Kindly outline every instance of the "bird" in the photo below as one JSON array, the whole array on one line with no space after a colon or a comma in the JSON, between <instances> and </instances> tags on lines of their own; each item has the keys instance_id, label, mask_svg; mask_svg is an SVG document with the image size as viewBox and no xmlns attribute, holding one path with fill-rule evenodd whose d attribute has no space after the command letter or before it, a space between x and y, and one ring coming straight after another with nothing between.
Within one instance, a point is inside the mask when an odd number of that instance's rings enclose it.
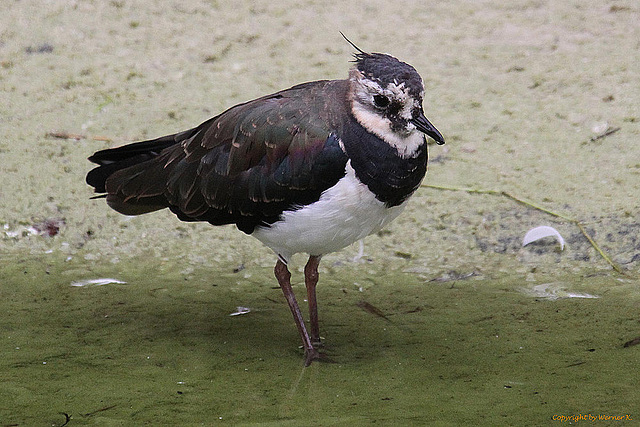
<instances>
[{"instance_id":1,"label":"bird","mask_svg":"<svg viewBox=\"0 0 640 427\"><path fill-rule=\"evenodd\" d=\"M399 215L421 183L427 171L427 135L440 145L445 143L443 136L425 116L423 108L425 93L423 80L414 67L388 54L364 52L342 34L355 51L347 79L307 82L233 106L196 127L174 134L96 152L87 159L98 165L87 173L86 181L113 210L125 215L139 215L167 208L181 220L207 222L213 225L235 224L239 230L256 238L276 254L274 274L288 304L302 342L305 366L322 357L316 289L319 277L318 268L322 256L342 249L380 230ZM303 271L309 309L309 329L305 322L291 285L290 259L297 252L310 255Z\"/></svg>"}]
</instances>

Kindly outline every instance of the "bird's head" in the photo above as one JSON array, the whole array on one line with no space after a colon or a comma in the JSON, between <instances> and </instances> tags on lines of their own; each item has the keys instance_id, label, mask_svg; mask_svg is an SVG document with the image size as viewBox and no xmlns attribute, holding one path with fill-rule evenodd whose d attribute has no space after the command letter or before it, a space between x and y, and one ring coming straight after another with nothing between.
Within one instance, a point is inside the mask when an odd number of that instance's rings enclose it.
<instances>
[{"instance_id":1,"label":"bird's head","mask_svg":"<svg viewBox=\"0 0 640 427\"><path fill-rule=\"evenodd\" d=\"M444 138L425 116L422 107L424 92L422 78L412 66L386 54L364 52L350 42L359 51L354 56L355 66L350 70L349 77L350 82L349 93L351 112L362 126L396 148L401 156L411 157L424 141L424 133L440 144L444 144Z\"/></svg>"}]
</instances>

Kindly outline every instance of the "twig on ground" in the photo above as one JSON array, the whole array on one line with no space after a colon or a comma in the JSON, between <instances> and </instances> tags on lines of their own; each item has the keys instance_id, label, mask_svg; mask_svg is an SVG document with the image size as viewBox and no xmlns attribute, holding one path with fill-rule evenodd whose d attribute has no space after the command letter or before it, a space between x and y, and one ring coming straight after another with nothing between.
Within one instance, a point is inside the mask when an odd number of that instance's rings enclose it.
<instances>
[{"instance_id":1,"label":"twig on ground","mask_svg":"<svg viewBox=\"0 0 640 427\"><path fill-rule=\"evenodd\" d=\"M80 134L71 133L63 131L53 131L45 133L45 138L68 139L79 140L86 139L90 139L96 141L111 142L112 140L111 138L103 136L97 136L87 137L86 135Z\"/></svg>"},{"instance_id":2,"label":"twig on ground","mask_svg":"<svg viewBox=\"0 0 640 427\"><path fill-rule=\"evenodd\" d=\"M591 245L608 264L618 273L626 276L628 274L603 251L593 238L588 234L582 223L578 220L542 207L538 205L515 196L505 191L464 188L450 187L425 184L421 184L421 188L428 188L446 191L460 191L475 194L492 195L505 197L530 208L538 210L552 216L559 218L576 225Z\"/></svg>"},{"instance_id":3,"label":"twig on ground","mask_svg":"<svg viewBox=\"0 0 640 427\"><path fill-rule=\"evenodd\" d=\"M590 139L591 142L594 142L600 139L602 139L617 132L621 129L620 127L616 127L616 128L607 129L607 130L600 134L592 137Z\"/></svg>"}]
</instances>

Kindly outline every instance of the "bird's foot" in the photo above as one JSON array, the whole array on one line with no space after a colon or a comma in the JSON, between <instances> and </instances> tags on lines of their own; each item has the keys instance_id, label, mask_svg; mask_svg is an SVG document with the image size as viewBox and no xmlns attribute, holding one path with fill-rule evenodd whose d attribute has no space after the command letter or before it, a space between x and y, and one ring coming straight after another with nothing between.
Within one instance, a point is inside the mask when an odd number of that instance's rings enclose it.
<instances>
[{"instance_id":1,"label":"bird's foot","mask_svg":"<svg viewBox=\"0 0 640 427\"><path fill-rule=\"evenodd\" d=\"M305 349L305 367L306 367L310 366L313 361L316 360L320 360L322 357L321 353L314 347L309 348Z\"/></svg>"},{"instance_id":2,"label":"bird's foot","mask_svg":"<svg viewBox=\"0 0 640 427\"><path fill-rule=\"evenodd\" d=\"M316 344L314 343L313 347L305 350L305 367L310 366L312 362L316 360L320 362L327 363L336 363L336 361L332 359L326 353L318 351Z\"/></svg>"}]
</instances>

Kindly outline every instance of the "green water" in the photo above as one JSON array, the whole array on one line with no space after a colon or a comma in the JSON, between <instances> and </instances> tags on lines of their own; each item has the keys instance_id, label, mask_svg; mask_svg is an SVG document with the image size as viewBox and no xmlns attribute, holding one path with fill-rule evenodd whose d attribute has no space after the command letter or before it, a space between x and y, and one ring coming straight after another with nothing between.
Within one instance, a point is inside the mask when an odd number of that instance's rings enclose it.
<instances>
[{"instance_id":1,"label":"green water","mask_svg":"<svg viewBox=\"0 0 640 427\"><path fill-rule=\"evenodd\" d=\"M374 422L380 425L539 425L551 423L554 415L598 414L638 416L638 346L622 347L625 342L639 335L637 314L640 297L629 297L630 281L607 274L562 278L561 283L572 291L600 295L599 299L571 298L552 300L533 297L519 291L526 282L518 277L427 282L397 270L370 275L351 265L324 271L319 288L321 327L330 361L303 368L296 329L269 268L251 268L234 274L232 266L197 271L185 279L171 263L126 262L114 268L102 266L83 272L90 277L116 276L128 283L73 288L70 277L87 266L29 258L17 260L0 273L2 283L0 357L3 385L0 391L2 425L63 425L67 413L71 418L69 425L366 425ZM364 300L384 313L386 319L358 307ZM250 314L228 316L239 306L250 307ZM365 285L362 290L352 285L354 281Z\"/></svg>"}]
</instances>

